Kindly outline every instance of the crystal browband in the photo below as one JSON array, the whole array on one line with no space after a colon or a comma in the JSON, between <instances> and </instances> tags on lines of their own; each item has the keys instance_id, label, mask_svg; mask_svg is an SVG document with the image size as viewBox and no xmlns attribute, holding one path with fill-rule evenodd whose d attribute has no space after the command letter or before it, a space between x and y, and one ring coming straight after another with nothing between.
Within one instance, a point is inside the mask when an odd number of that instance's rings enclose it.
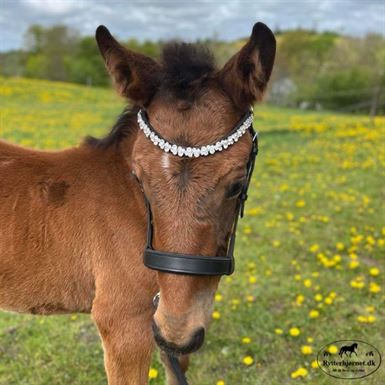
<instances>
[{"instance_id":1,"label":"crystal browband","mask_svg":"<svg viewBox=\"0 0 385 385\"><path fill-rule=\"evenodd\" d=\"M174 155L182 157L194 157L207 156L226 149L230 146L238 141L240 137L242 137L252 124L253 116L252 110L246 113L245 115L231 132L229 135L213 144L196 147L185 147L170 143L159 135L148 121L144 110L139 110L137 116L137 121L140 128L151 141L155 145L167 153L170 152Z\"/></svg>"}]
</instances>

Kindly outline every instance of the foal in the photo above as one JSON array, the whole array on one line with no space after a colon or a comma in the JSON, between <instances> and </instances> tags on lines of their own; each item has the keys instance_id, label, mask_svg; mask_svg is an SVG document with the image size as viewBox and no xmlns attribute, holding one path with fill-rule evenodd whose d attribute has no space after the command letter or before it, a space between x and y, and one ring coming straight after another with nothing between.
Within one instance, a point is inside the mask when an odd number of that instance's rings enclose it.
<instances>
[{"instance_id":1,"label":"foal","mask_svg":"<svg viewBox=\"0 0 385 385\"><path fill-rule=\"evenodd\" d=\"M247 44L221 69L217 69L210 53L199 47L187 44L172 44L165 47L160 61L129 51L119 44L103 25L96 30L96 39L102 56L120 94L130 100L133 106L122 114L108 136L100 140L89 138L78 147L56 152L47 152L24 149L4 142L0 142L0 308L21 313L46 314L78 312L91 313L101 336L109 385L146 385L154 339L152 327L157 341L163 350L178 356L185 371L188 365L187 355L200 347L211 316L213 297L219 281L216 276L193 276L156 272L144 266L142 256L146 241L146 212L144 194L150 202L153 219L153 245L156 249L196 255L216 256L225 254L234 218L237 198L246 176L246 167L251 147L251 137L245 134L225 150L206 157L178 157L155 146L138 127L137 118L138 109L145 109L152 126L169 142L182 146L200 146L213 143L229 133L253 103L261 99L271 74L275 53L275 40L271 31L262 23L256 23ZM165 359L168 385L178 383ZM152 299L159 290L161 294L158 309L154 310Z\"/></svg>"}]
</instances>

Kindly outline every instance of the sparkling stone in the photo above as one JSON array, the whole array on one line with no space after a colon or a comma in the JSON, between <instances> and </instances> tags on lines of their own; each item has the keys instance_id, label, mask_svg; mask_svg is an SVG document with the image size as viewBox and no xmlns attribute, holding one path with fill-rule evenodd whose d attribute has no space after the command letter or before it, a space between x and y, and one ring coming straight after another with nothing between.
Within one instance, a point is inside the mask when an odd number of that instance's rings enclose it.
<instances>
[{"instance_id":1,"label":"sparkling stone","mask_svg":"<svg viewBox=\"0 0 385 385\"><path fill-rule=\"evenodd\" d=\"M178 152L178 150L176 145L172 145L171 147L171 151L175 156Z\"/></svg>"},{"instance_id":2,"label":"sparkling stone","mask_svg":"<svg viewBox=\"0 0 385 385\"><path fill-rule=\"evenodd\" d=\"M208 149L207 146L203 146L202 148L201 146L201 155L206 156L207 156L209 152L208 153Z\"/></svg>"},{"instance_id":3,"label":"sparkling stone","mask_svg":"<svg viewBox=\"0 0 385 385\"><path fill-rule=\"evenodd\" d=\"M171 148L171 146L167 141L164 146L164 150L165 152L169 152Z\"/></svg>"},{"instance_id":4,"label":"sparkling stone","mask_svg":"<svg viewBox=\"0 0 385 385\"><path fill-rule=\"evenodd\" d=\"M210 154L214 154L215 152L215 146L213 145L211 145L210 144L209 149Z\"/></svg>"},{"instance_id":5,"label":"sparkling stone","mask_svg":"<svg viewBox=\"0 0 385 385\"><path fill-rule=\"evenodd\" d=\"M177 154L178 152L178 156L183 157L185 153L185 149L179 146L178 149Z\"/></svg>"},{"instance_id":6,"label":"sparkling stone","mask_svg":"<svg viewBox=\"0 0 385 385\"><path fill-rule=\"evenodd\" d=\"M200 150L197 148L193 148L193 154L195 158L196 156L196 158L200 156Z\"/></svg>"},{"instance_id":7,"label":"sparkling stone","mask_svg":"<svg viewBox=\"0 0 385 385\"><path fill-rule=\"evenodd\" d=\"M193 155L193 149L191 147L187 147L186 151L185 152L187 156L191 158Z\"/></svg>"}]
</instances>

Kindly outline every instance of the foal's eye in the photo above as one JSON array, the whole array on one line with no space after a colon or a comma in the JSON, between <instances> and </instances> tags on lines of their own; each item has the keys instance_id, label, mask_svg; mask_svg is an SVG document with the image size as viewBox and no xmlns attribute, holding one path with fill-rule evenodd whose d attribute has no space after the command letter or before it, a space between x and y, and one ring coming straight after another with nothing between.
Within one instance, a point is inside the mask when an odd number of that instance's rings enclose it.
<instances>
[{"instance_id":1,"label":"foal's eye","mask_svg":"<svg viewBox=\"0 0 385 385\"><path fill-rule=\"evenodd\" d=\"M243 183L240 181L233 183L228 189L226 193L226 197L228 198L232 198L237 196L238 195L239 195L242 190L243 186Z\"/></svg>"}]
</instances>

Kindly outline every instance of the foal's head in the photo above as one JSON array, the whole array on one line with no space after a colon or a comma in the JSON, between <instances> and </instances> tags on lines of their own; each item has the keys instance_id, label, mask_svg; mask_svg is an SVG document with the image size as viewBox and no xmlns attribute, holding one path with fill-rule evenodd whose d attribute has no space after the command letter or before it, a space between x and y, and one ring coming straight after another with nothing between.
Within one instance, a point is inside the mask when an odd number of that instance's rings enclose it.
<instances>
[{"instance_id":1,"label":"foal's head","mask_svg":"<svg viewBox=\"0 0 385 385\"><path fill-rule=\"evenodd\" d=\"M159 134L169 142L182 146L200 146L214 143L228 134L253 103L261 99L271 74L275 53L275 40L271 31L263 23L256 23L248 41L238 53L234 55L222 69L216 68L211 54L203 48L187 44L173 44L165 46L160 62L130 51L123 47L113 38L105 27L99 27L96 36L101 53L120 93L129 99L137 109L146 109L149 121ZM250 135L243 135L238 142L221 152L199 158L179 157L158 148L141 131L137 131L129 166L137 177L151 206L154 232L153 247L158 250L197 255L215 256L226 255L229 236L234 220L237 200L246 177L246 167L251 150L252 140ZM154 330L157 343L166 350L176 353L189 353L199 348L203 342L204 332L210 320L214 294L220 278L211 276L191 276L157 272L161 296L160 302L154 317Z\"/></svg>"}]
</instances>

